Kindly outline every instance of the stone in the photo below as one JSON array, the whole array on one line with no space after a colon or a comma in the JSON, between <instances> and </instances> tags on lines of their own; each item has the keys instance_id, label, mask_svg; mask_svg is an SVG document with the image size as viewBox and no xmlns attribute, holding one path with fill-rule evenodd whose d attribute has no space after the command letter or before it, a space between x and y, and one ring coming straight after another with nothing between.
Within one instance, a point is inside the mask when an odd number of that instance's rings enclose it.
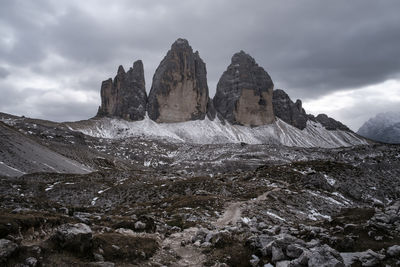
<instances>
[{"instance_id":1,"label":"stone","mask_svg":"<svg viewBox=\"0 0 400 267\"><path fill-rule=\"evenodd\" d=\"M73 215L73 217L77 219L83 223L86 224L90 224L90 219L92 216L92 214L91 213L81 212L74 212Z\"/></svg>"},{"instance_id":2,"label":"stone","mask_svg":"<svg viewBox=\"0 0 400 267\"><path fill-rule=\"evenodd\" d=\"M380 254L375 252L370 249L366 251L361 253L360 254L358 258L362 265L363 266L367 267L378 266L380 265L381 260L385 259L385 255Z\"/></svg>"},{"instance_id":3,"label":"stone","mask_svg":"<svg viewBox=\"0 0 400 267\"><path fill-rule=\"evenodd\" d=\"M347 131L351 132L351 130L345 125L338 121L334 120L334 119L329 117L325 114L320 114L315 117L312 115L308 115L308 118L311 120L318 122L324 127L328 130L340 130Z\"/></svg>"},{"instance_id":4,"label":"stone","mask_svg":"<svg viewBox=\"0 0 400 267\"><path fill-rule=\"evenodd\" d=\"M30 267L33 267L37 266L38 262L38 260L34 257L29 257L25 259L25 264Z\"/></svg>"},{"instance_id":5,"label":"stone","mask_svg":"<svg viewBox=\"0 0 400 267\"><path fill-rule=\"evenodd\" d=\"M285 122L301 130L302 130L307 126L308 117L305 111L302 107L302 103L299 99L294 103L290 98L284 91L280 89L273 90L273 98L272 102L273 104L273 108L275 116L279 118Z\"/></svg>"},{"instance_id":6,"label":"stone","mask_svg":"<svg viewBox=\"0 0 400 267\"><path fill-rule=\"evenodd\" d=\"M146 229L146 224L140 221L137 221L135 224L135 230L141 231Z\"/></svg>"},{"instance_id":7,"label":"stone","mask_svg":"<svg viewBox=\"0 0 400 267\"><path fill-rule=\"evenodd\" d=\"M94 259L98 262L100 262L104 261L104 257L100 254L96 253L93 253L93 255Z\"/></svg>"},{"instance_id":8,"label":"stone","mask_svg":"<svg viewBox=\"0 0 400 267\"><path fill-rule=\"evenodd\" d=\"M257 64L255 60L249 55L242 51L233 55L231 62L227 69L222 75L217 85L216 95L213 99L213 103L216 110L226 120L232 124L236 124L248 126L258 126L272 123L275 119L272 103L273 89L274 85L271 78L265 70Z\"/></svg>"},{"instance_id":9,"label":"stone","mask_svg":"<svg viewBox=\"0 0 400 267\"><path fill-rule=\"evenodd\" d=\"M286 258L285 254L283 253L282 248L278 247L279 246L272 245L272 259L271 259L273 263L280 261L287 259Z\"/></svg>"},{"instance_id":10,"label":"stone","mask_svg":"<svg viewBox=\"0 0 400 267\"><path fill-rule=\"evenodd\" d=\"M209 101L209 94L206 75L206 65L200 57L198 52L193 51L187 40L183 39L179 39L172 44L171 48L158 67L154 75L151 89L149 94L147 108L149 117L156 122L164 123L181 122L193 120L201 120L205 118Z\"/></svg>"},{"instance_id":11,"label":"stone","mask_svg":"<svg viewBox=\"0 0 400 267\"><path fill-rule=\"evenodd\" d=\"M260 261L260 260L257 256L253 254L251 259L250 262L251 266L258 266L258 264Z\"/></svg>"},{"instance_id":12,"label":"stone","mask_svg":"<svg viewBox=\"0 0 400 267\"><path fill-rule=\"evenodd\" d=\"M400 255L400 245L394 245L390 247L387 250L387 255L391 256L392 257L399 257Z\"/></svg>"},{"instance_id":13,"label":"stone","mask_svg":"<svg viewBox=\"0 0 400 267\"><path fill-rule=\"evenodd\" d=\"M276 267L288 267L290 265L290 261L284 260L286 261L280 261L276 263Z\"/></svg>"},{"instance_id":14,"label":"stone","mask_svg":"<svg viewBox=\"0 0 400 267\"><path fill-rule=\"evenodd\" d=\"M116 117L135 121L144 119L146 111L147 95L145 88L144 70L142 61L140 60L134 62L132 67L126 72L122 66L119 66L117 74L113 81L111 78L102 82L101 89L101 98L102 102L97 115L98 117L102 117L106 116L111 117Z\"/></svg>"},{"instance_id":15,"label":"stone","mask_svg":"<svg viewBox=\"0 0 400 267\"><path fill-rule=\"evenodd\" d=\"M286 255L291 258L296 258L300 257L302 253L303 253L305 249L299 245L295 244L289 244L286 249Z\"/></svg>"},{"instance_id":16,"label":"stone","mask_svg":"<svg viewBox=\"0 0 400 267\"><path fill-rule=\"evenodd\" d=\"M76 224L65 224L58 227L53 238L53 239L59 247L75 252L83 253L87 251L91 248L92 238L92 232L91 228L87 225L82 223L78 223Z\"/></svg>"},{"instance_id":17,"label":"stone","mask_svg":"<svg viewBox=\"0 0 400 267\"><path fill-rule=\"evenodd\" d=\"M18 249L18 245L15 243L9 240L5 239L0 239L0 263L3 262L7 261L8 258Z\"/></svg>"},{"instance_id":18,"label":"stone","mask_svg":"<svg viewBox=\"0 0 400 267\"><path fill-rule=\"evenodd\" d=\"M325 245L318 247L312 249L310 254L308 258L308 266L311 267L345 267L342 256L337 251L325 244Z\"/></svg>"}]
</instances>

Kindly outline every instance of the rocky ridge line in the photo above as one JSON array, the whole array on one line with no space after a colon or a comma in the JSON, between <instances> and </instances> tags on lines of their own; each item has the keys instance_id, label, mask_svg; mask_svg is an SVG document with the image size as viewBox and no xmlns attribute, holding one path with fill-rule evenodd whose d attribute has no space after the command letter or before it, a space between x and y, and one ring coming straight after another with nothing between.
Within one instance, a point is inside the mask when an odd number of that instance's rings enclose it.
<instances>
[{"instance_id":1,"label":"rocky ridge line","mask_svg":"<svg viewBox=\"0 0 400 267\"><path fill-rule=\"evenodd\" d=\"M127 73L121 65L114 80L110 79L103 81L101 88L101 95L102 103L98 110L97 117L115 117L134 121L143 120L147 111L150 120L160 123L170 123L204 119L206 115L210 120L214 120L217 115L220 120L235 124L254 127L273 123L276 117L301 130L305 129L309 120L320 123L328 130L336 130L351 131L348 127L324 114L320 114L316 117L306 113L302 106L302 101L298 100L294 103L282 89L273 90L274 85L270 76L250 55L242 51L233 55L230 64L219 80L215 97L210 100L207 82L206 65L200 57L198 51L194 52L186 39L178 39L172 44L171 48L158 67L153 77L153 82L148 98L146 93L143 66L142 61L137 60Z\"/></svg>"}]
</instances>

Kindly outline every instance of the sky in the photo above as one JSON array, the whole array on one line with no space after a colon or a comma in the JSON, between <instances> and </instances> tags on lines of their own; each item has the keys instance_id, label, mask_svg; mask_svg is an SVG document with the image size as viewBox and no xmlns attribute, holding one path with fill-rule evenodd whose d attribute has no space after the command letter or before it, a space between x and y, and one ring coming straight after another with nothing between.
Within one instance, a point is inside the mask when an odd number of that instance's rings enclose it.
<instances>
[{"instance_id":1,"label":"sky","mask_svg":"<svg viewBox=\"0 0 400 267\"><path fill-rule=\"evenodd\" d=\"M207 74L210 96L214 96L217 82L228 65L233 53L243 50L251 55L271 76L276 88L284 89L293 100L302 99L305 112L315 114L324 113L344 123L356 131L366 120L380 112L400 111L400 0L336 0L332 1L308 0L195 0L119 0L113 1L95 0L1 0L0 17L0 112L58 121L69 121L86 119L94 116L100 103L100 86L102 81L115 76L119 65L127 69L139 58L144 63L147 92L151 87L151 80L156 68L174 41L179 38L186 38L194 50L198 50L207 67Z\"/></svg>"}]
</instances>

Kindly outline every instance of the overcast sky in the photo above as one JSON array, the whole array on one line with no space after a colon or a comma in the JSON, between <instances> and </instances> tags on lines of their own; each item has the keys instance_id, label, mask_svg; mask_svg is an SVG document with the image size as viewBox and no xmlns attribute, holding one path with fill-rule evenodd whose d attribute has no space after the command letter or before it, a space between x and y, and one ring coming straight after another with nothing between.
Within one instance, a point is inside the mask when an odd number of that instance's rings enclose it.
<instances>
[{"instance_id":1,"label":"overcast sky","mask_svg":"<svg viewBox=\"0 0 400 267\"><path fill-rule=\"evenodd\" d=\"M243 50L250 54L271 75L276 87L284 89L293 99L302 98L307 113L325 113L343 122L356 131L366 119L380 112L400 110L400 1L352 0L321 1L317 0L286 0L282 1L252 0L168 0L163 1L135 0L115 1L63 0L1 0L0 17L0 111L14 114L59 121L85 119L94 116L100 103L100 82L115 75L119 65L129 68L136 59L143 59L145 70L147 91L149 91L154 71L174 41L179 37L186 38L207 64L208 82L211 96L215 95L215 88L219 78L230 62L233 53Z\"/></svg>"}]
</instances>

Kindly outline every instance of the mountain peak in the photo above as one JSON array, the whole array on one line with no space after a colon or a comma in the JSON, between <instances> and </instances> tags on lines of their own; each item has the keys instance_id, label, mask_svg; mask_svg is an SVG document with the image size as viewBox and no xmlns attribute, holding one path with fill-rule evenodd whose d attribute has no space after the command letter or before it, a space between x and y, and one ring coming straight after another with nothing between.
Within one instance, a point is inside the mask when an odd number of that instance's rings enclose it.
<instances>
[{"instance_id":1,"label":"mountain peak","mask_svg":"<svg viewBox=\"0 0 400 267\"><path fill-rule=\"evenodd\" d=\"M231 60L232 64L239 64L245 62L249 64L253 64L258 65L253 57L242 50L241 50L233 55Z\"/></svg>"},{"instance_id":2,"label":"mountain peak","mask_svg":"<svg viewBox=\"0 0 400 267\"><path fill-rule=\"evenodd\" d=\"M187 40L183 38L179 38L172 44L171 48L172 50L177 49L191 49L191 45L190 47L188 40Z\"/></svg>"},{"instance_id":3,"label":"mountain peak","mask_svg":"<svg viewBox=\"0 0 400 267\"><path fill-rule=\"evenodd\" d=\"M155 72L151 89L149 95L147 106L147 110L150 118L157 122L182 122L192 120L204 119L207 112L207 105L209 101L209 95L206 74L206 67L198 52L194 53L187 40L180 38L174 42Z\"/></svg>"},{"instance_id":4,"label":"mountain peak","mask_svg":"<svg viewBox=\"0 0 400 267\"><path fill-rule=\"evenodd\" d=\"M217 90L213 102L216 110L221 114L224 119L233 124L238 124L248 126L258 126L272 123L275 120L272 103L273 85L271 78L265 70L257 64L255 60L248 54L243 51L240 51L232 56L231 63L221 77L217 85Z\"/></svg>"},{"instance_id":5,"label":"mountain peak","mask_svg":"<svg viewBox=\"0 0 400 267\"><path fill-rule=\"evenodd\" d=\"M359 134L363 136L371 139L377 141L388 143L400 143L400 112L383 112L385 113L380 113L375 116L371 118L362 125L357 132Z\"/></svg>"}]
</instances>

